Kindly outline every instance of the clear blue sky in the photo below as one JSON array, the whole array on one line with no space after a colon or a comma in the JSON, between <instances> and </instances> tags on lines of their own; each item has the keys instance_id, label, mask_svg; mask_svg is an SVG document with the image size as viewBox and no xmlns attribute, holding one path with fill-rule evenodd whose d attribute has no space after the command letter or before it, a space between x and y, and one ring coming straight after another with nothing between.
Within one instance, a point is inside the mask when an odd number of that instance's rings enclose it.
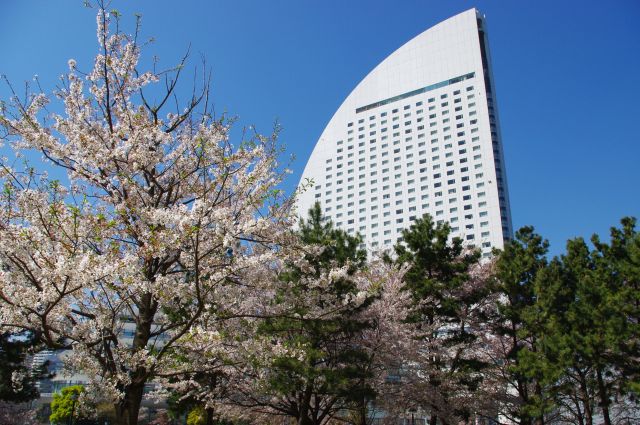
<instances>
[{"instance_id":1,"label":"clear blue sky","mask_svg":"<svg viewBox=\"0 0 640 425\"><path fill-rule=\"evenodd\" d=\"M119 1L111 4L123 14L125 26L132 30L135 11L143 15L143 36L156 38L145 54L159 56L163 64L173 65L191 43L194 65L202 53L213 70L214 100L218 112L225 110L239 117L239 125L254 125L263 132L269 132L276 118L284 128L280 139L295 156L294 173L284 186L288 191L295 187L315 142L335 110L358 82L378 63L409 39L444 19L475 6L487 17L503 137L514 227L531 224L552 243L552 253L561 252L566 238L598 232L603 235L625 215L640 216L640 4L637 0L587 1L468 1L280 0L171 1L167 0ZM82 1L4 0L0 2L0 72L17 84L38 74L46 90L54 87L57 77L66 71L68 58L76 58L81 69L88 69L97 48L95 37L95 11L82 7ZM6 88L1 87L0 96L6 97Z\"/></svg>"}]
</instances>

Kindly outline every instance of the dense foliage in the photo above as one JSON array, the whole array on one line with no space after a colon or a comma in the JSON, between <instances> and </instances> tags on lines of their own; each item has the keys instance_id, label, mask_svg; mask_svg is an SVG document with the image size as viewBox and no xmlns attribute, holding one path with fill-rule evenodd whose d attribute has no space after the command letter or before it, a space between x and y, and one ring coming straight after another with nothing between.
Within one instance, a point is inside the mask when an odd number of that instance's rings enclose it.
<instances>
[{"instance_id":1,"label":"dense foliage","mask_svg":"<svg viewBox=\"0 0 640 425\"><path fill-rule=\"evenodd\" d=\"M51 405L51 414L49 419L52 424L60 425L70 423L78 423L80 408L79 399L84 389L80 384L63 388L60 392L54 393Z\"/></svg>"},{"instance_id":2,"label":"dense foliage","mask_svg":"<svg viewBox=\"0 0 640 425\"><path fill-rule=\"evenodd\" d=\"M61 114L47 112L49 97L43 93L28 93L25 99L15 96L0 105L0 136L21 156L38 151L58 176L66 174L66 180L51 179L45 171L3 159L0 165L0 180L4 189L0 194L0 319L4 328L35 333L51 348L72 350L69 364L91 378L87 391L97 391L114 404L120 423L136 425L145 386L149 381L170 376L178 380L191 371L191 365L174 362L175 349L208 349L219 333L218 317L253 312L252 296L244 289L257 283L261 270L288 258L290 220L287 205L275 187L284 175L277 162L278 149L272 138L258 135L233 147L229 139L229 123L223 118L215 118L208 100L208 79L198 86L182 108L174 94L184 63L165 72L139 70L140 45L136 34L130 37L119 30L118 15L100 8L97 15L99 52L90 71L82 73L73 59L55 95L65 106ZM151 88L164 79L164 89Z\"/></svg>"},{"instance_id":3,"label":"dense foliage","mask_svg":"<svg viewBox=\"0 0 640 425\"><path fill-rule=\"evenodd\" d=\"M366 252L360 248L361 240L333 227L332 222L323 220L320 207L317 203L310 211L308 220L301 220L297 234L306 251L302 261L296 264L290 263L273 276L273 289L264 308L267 313L255 323L255 338L270 341L273 348L272 355L259 360L248 352L254 367L245 369L242 383L231 397L232 402L245 409L292 417L299 424L320 425L352 403L373 397L373 389L369 386L368 353L359 343L359 334L375 325L363 313L371 304L374 295L362 285L360 273L366 262Z\"/></svg>"},{"instance_id":4,"label":"dense foliage","mask_svg":"<svg viewBox=\"0 0 640 425\"><path fill-rule=\"evenodd\" d=\"M638 311L640 256L640 235L637 231L635 218L623 218L621 228L611 228L611 241L605 244L596 234L592 238L592 248L581 237L568 241L565 254L548 261L546 257L548 243L530 227L521 228L498 256L496 263L496 290L500 297L497 313L493 320L493 331L496 335L494 356L497 374L503 377L504 394L497 408L504 417L523 425L548 423L605 424L636 422L640 417L638 398L639 336Z\"/></svg>"}]
</instances>

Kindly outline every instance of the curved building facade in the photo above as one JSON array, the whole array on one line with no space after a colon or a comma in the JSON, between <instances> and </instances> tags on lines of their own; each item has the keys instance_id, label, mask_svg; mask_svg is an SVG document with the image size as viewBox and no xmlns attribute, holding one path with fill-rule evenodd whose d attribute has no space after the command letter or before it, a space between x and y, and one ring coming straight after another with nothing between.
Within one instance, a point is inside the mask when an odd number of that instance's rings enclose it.
<instances>
[{"instance_id":1,"label":"curved building facade","mask_svg":"<svg viewBox=\"0 0 640 425\"><path fill-rule=\"evenodd\" d=\"M455 16L423 32L392 53L363 79L339 107L324 130L314 149L302 175L301 184L308 187L299 194L298 211L302 216L316 202L320 202L324 215L350 234L361 233L369 250L392 246L414 219L428 213L437 221L449 221L453 236L461 237L467 244L479 247L488 256L494 246L500 248L512 232L506 176L484 18L475 8Z\"/></svg>"}]
</instances>

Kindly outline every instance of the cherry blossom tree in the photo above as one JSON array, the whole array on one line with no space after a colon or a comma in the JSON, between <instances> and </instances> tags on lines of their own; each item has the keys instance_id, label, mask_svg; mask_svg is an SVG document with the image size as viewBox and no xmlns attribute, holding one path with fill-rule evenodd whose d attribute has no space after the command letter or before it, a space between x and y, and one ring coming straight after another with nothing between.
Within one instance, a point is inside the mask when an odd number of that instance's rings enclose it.
<instances>
[{"instance_id":1,"label":"cherry blossom tree","mask_svg":"<svg viewBox=\"0 0 640 425\"><path fill-rule=\"evenodd\" d=\"M371 424L375 415L395 413L397 409L391 404L400 402L404 390L397 385L396 374L406 358L410 360L417 349L415 327L405 321L411 298L409 292L405 291L403 277L406 269L374 257L369 263L361 265L345 275L345 268L328 268L318 275L313 273L310 264L298 263L308 275L293 282L283 278L283 269L271 268L271 274L264 272L263 279L277 282L253 303L261 313L251 317L246 315L237 322L226 320L225 325L234 327L221 332L217 344L235 347L224 356L201 350L202 345L187 355L188 363L208 365L194 368L210 372L192 375L191 379L166 384L187 400L194 400L205 405L208 415L247 420L259 423L279 423L287 416L299 423L349 423L359 425ZM341 246L332 236L333 246L326 249L316 245L306 245L308 255L312 260L323 254L332 259L335 254L326 252ZM336 297L337 287L345 288L345 278L352 286L343 297ZM304 405L304 394L309 396L308 406Z\"/></svg>"},{"instance_id":2,"label":"cherry blossom tree","mask_svg":"<svg viewBox=\"0 0 640 425\"><path fill-rule=\"evenodd\" d=\"M41 423L38 419L38 411L28 403L13 403L4 401L0 401L0 425L11 425L15 424L16 418L20 418L20 423L26 425L37 425Z\"/></svg>"},{"instance_id":3,"label":"cherry blossom tree","mask_svg":"<svg viewBox=\"0 0 640 425\"><path fill-rule=\"evenodd\" d=\"M225 399L223 410L234 416L243 416L264 422L276 416L288 416L301 425L324 425L360 397L374 393L370 382L365 379L370 372L365 367L369 360L366 350L360 343L361 333L375 325L362 312L368 308L377 294L362 270L366 263L366 252L359 247L361 239L335 228L321 216L321 207L317 204L310 211L309 220L302 220L297 233L305 245L306 255L297 263L287 263L285 267L263 277L272 282L271 291L264 294L259 310L266 313L252 323L251 339L244 343L245 359L240 362L234 389Z\"/></svg>"},{"instance_id":4,"label":"cherry blossom tree","mask_svg":"<svg viewBox=\"0 0 640 425\"><path fill-rule=\"evenodd\" d=\"M416 330L414 325L406 321L407 312L411 306L411 297L409 292L404 290L406 267L399 267L375 255L360 276L363 287L367 287L370 293L377 295L369 307L361 312L360 316L373 325L359 334L358 345L366 352L368 361L364 363L365 371L363 375L371 381L368 385L376 391L371 399L363 397L349 405L350 414L348 423L363 425L374 423L373 419L381 414L389 416L401 409L396 408L402 403L402 387L398 384L400 371L407 360L412 358L417 348Z\"/></svg>"},{"instance_id":5,"label":"cherry blossom tree","mask_svg":"<svg viewBox=\"0 0 640 425\"><path fill-rule=\"evenodd\" d=\"M64 105L64 113L48 112L49 97L41 91L0 104L1 139L19 153L40 152L53 174L68 176L57 180L49 177L46 171L1 159L0 176L4 188L0 196L0 321L4 329L32 331L51 348L72 350L70 365L88 375L91 381L86 392L98 391L113 402L120 424L136 425L145 386L156 379L169 376L178 381L193 365L175 361L176 348L200 344L216 345L219 338L218 326L227 318L256 310L244 290L259 281L260 270L275 267L283 259L292 256L289 205L276 187L284 176L277 161L279 151L274 138L255 135L234 147L229 140L229 121L212 115L206 74L184 107L179 106L178 83L186 58L175 68L164 72L138 70L141 47L136 33L130 37L119 29L118 15L100 8L97 15L97 35L100 51L90 72L82 73L74 60L69 60L69 69L54 97Z\"/></svg>"},{"instance_id":6,"label":"cherry blossom tree","mask_svg":"<svg viewBox=\"0 0 640 425\"><path fill-rule=\"evenodd\" d=\"M470 420L476 412L476 405L483 378L483 370L490 364L488 358L482 352L487 313L493 308L489 287L492 263L481 263L478 251L464 247L460 238L449 239L450 229L448 224L436 224L430 216L426 215L414 222L410 228L403 231L403 240L395 246L396 263L408 268L404 278L404 289L411 294L411 305L407 312L407 322L412 323L417 346L403 358L400 376L401 391L396 408L422 408L429 413L430 423L435 425L438 421L447 424Z\"/></svg>"}]
</instances>

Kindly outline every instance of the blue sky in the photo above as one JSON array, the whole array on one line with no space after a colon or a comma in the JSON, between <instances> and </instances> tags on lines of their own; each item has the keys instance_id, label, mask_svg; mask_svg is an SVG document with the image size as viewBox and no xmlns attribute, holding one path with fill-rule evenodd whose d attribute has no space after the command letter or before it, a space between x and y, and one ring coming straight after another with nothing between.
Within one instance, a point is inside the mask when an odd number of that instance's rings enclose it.
<instances>
[{"instance_id":1,"label":"blue sky","mask_svg":"<svg viewBox=\"0 0 640 425\"><path fill-rule=\"evenodd\" d=\"M280 140L296 158L291 178L284 184L287 191L295 187L313 146L335 110L354 87L376 65L405 42L431 26L473 6L486 13L501 122L514 227L531 224L552 243L552 253L561 253L566 238L603 234L624 215L640 216L640 24L640 4L637 0L591 1L507 1L327 0L217 1L121 0L111 4L122 13L125 26L132 31L135 11L143 14L142 36L156 38L146 51L147 58L155 55L167 66L175 64L190 44L194 66L202 53L213 70L213 96L217 112L227 111L238 118L238 126L251 125L268 134L277 119L283 127ZM76 58L81 69L88 69L97 48L95 37L95 10L83 8L82 1L4 0L0 2L0 71L16 85L38 74L46 91L54 88L58 76L66 71L68 58ZM1 87L0 98L6 98L6 88Z\"/></svg>"}]
</instances>

